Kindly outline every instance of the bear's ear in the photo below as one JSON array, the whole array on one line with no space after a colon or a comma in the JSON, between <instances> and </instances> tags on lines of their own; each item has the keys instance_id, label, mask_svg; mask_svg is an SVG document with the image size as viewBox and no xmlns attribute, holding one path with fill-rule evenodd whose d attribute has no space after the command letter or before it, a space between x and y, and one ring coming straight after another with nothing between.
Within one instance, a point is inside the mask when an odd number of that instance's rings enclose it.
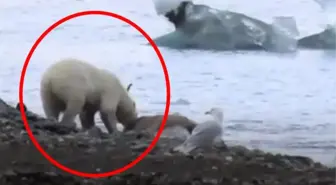
<instances>
[{"instance_id":1,"label":"bear's ear","mask_svg":"<svg viewBox=\"0 0 336 185\"><path fill-rule=\"evenodd\" d=\"M131 82L127 87L127 88L128 93L133 84Z\"/></svg>"}]
</instances>

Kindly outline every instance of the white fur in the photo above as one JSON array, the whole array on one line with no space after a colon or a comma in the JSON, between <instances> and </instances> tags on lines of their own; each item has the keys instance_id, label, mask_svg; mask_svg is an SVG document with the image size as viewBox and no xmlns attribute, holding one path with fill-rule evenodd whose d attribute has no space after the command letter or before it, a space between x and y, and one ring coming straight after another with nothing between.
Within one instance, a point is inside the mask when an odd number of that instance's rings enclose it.
<instances>
[{"instance_id":1,"label":"white fur","mask_svg":"<svg viewBox=\"0 0 336 185\"><path fill-rule=\"evenodd\" d=\"M58 120L60 112L63 112L63 117L61 123L66 123L73 122L76 115L80 114L82 127L87 128L93 126L94 122L92 117L98 110L101 114L100 115L104 124L109 132L117 131L117 123L118 121L123 124L131 119L135 119L137 117L137 113L134 102L128 94L126 89L122 85L117 76L107 70L97 68L94 66L78 59L67 58L59 61L47 69L43 75L40 86L40 92L43 108L47 118L53 118Z\"/></svg>"},{"instance_id":2,"label":"white fur","mask_svg":"<svg viewBox=\"0 0 336 185\"><path fill-rule=\"evenodd\" d=\"M163 15L169 12L169 11L176 10L182 1L185 1L183 0L153 0L154 6L155 4L155 9L158 15Z\"/></svg>"}]
</instances>

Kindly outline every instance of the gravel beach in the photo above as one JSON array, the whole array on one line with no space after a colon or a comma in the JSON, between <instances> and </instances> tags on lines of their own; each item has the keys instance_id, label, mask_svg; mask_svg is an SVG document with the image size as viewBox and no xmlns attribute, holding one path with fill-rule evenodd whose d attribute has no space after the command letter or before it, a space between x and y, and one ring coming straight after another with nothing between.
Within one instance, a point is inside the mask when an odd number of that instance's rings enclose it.
<instances>
[{"instance_id":1,"label":"gravel beach","mask_svg":"<svg viewBox=\"0 0 336 185\"><path fill-rule=\"evenodd\" d=\"M1 153L0 164L0 185L7 185L58 185L62 184L67 185L107 185L111 184L126 185L148 184L165 185L198 185L202 184L211 185L219 184L232 185L275 185L279 184L298 185L335 185L335 168L327 167L305 156L291 156L269 153L259 150L250 150L242 146L229 146L223 145L219 147L199 149L188 155L171 152L171 148L182 142L178 140L161 138L157 145L144 160L122 174L106 178L94 179L78 177L64 172L53 165L39 153L30 140L24 128L19 111L0 99L0 149ZM97 132L97 127L86 133L72 128L62 127L27 110L26 114L35 137L48 154L64 165L76 170L93 173L106 172L119 168L129 163L142 153L152 141L151 136L138 132L131 132L125 133L119 138L111 138L108 134Z\"/></svg>"}]
</instances>

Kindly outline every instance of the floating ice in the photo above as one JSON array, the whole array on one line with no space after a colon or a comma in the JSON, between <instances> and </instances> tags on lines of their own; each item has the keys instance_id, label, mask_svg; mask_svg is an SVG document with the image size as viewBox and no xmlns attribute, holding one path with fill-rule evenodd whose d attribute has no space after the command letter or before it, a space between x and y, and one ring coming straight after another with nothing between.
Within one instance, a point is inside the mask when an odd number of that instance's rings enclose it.
<instances>
[{"instance_id":1,"label":"floating ice","mask_svg":"<svg viewBox=\"0 0 336 185\"><path fill-rule=\"evenodd\" d=\"M274 24L269 24L245 15L244 14L223 10L218 10L205 5L197 4L190 2L185 2L180 4L179 8L174 10L176 12L166 16L175 26L176 30L173 32L154 39L157 45L180 49L185 48L220 50L262 50L285 51L292 51L296 50L297 39L295 38L298 34L294 18L276 18Z\"/></svg>"}]
</instances>

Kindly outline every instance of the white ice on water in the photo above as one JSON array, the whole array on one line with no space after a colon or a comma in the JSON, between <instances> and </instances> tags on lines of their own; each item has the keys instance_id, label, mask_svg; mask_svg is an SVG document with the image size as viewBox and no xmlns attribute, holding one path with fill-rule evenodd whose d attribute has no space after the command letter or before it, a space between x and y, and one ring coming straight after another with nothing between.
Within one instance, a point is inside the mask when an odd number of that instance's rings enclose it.
<instances>
[{"instance_id":1,"label":"white ice on water","mask_svg":"<svg viewBox=\"0 0 336 185\"><path fill-rule=\"evenodd\" d=\"M224 9L220 10L203 4L190 4L186 6L186 14L183 26L179 27L176 31L160 37L156 39L156 43L162 46L163 45L174 47L175 45L179 46L190 45L196 45L201 48L214 49L226 49L235 47L235 45L241 46L245 45L247 46L251 45L260 46L271 50L288 51L294 51L296 48L299 32L294 17L288 16L278 16L274 18L272 24L263 23L251 17L243 15L239 13L228 11ZM156 10L159 15L165 14L169 11L176 9L183 0L174 0L170 1L164 0L153 0ZM274 42L270 41L269 36L271 36Z\"/></svg>"},{"instance_id":2,"label":"white ice on water","mask_svg":"<svg viewBox=\"0 0 336 185\"><path fill-rule=\"evenodd\" d=\"M335 0L315 0L320 6L323 11L323 13L327 23L327 27L335 27L336 21L335 16L336 4Z\"/></svg>"}]
</instances>

